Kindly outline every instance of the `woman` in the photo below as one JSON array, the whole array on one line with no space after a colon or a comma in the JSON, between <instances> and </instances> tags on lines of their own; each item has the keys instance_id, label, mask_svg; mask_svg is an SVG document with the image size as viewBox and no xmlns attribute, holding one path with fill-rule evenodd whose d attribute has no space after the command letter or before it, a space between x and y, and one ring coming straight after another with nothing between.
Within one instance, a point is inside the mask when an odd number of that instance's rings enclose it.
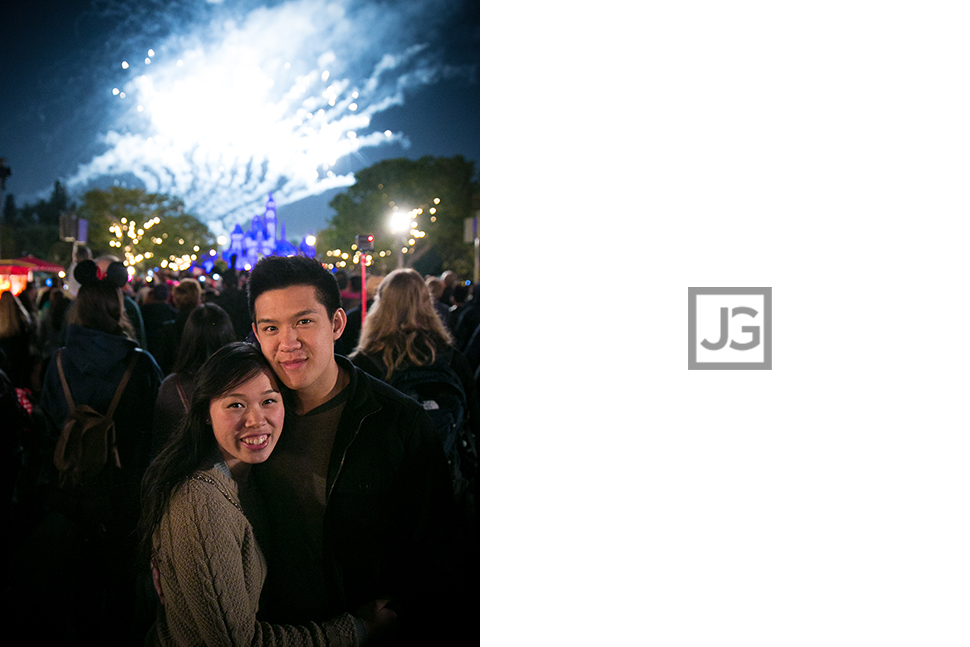
<instances>
[{"instance_id":1,"label":"woman","mask_svg":"<svg viewBox=\"0 0 970 647\"><path fill-rule=\"evenodd\" d=\"M356 349L350 355L357 365L385 381L391 380L394 372L409 366L427 366L440 363L443 358L461 377L463 373L470 383L470 378L467 363L462 364L460 353L453 353L453 337L438 316L431 301L430 293L421 275L415 270L408 268L393 271L380 282L372 309L367 314Z\"/></svg>"},{"instance_id":2,"label":"woman","mask_svg":"<svg viewBox=\"0 0 970 647\"><path fill-rule=\"evenodd\" d=\"M4 291L0 296L0 350L5 357L5 363L0 361L0 367L5 371L15 387L36 390L30 379L34 360L30 350L34 341L28 313L19 299L11 291Z\"/></svg>"},{"instance_id":3,"label":"woman","mask_svg":"<svg viewBox=\"0 0 970 647\"><path fill-rule=\"evenodd\" d=\"M60 346L59 340L65 324L66 314L71 303L60 288L52 287L45 294L47 298L47 305L41 309L40 324L40 336L39 343L41 350L41 376L45 373L50 360L56 350Z\"/></svg>"},{"instance_id":4,"label":"woman","mask_svg":"<svg viewBox=\"0 0 970 647\"><path fill-rule=\"evenodd\" d=\"M456 497L467 487L461 472L459 453L460 436L467 419L467 405L466 394L470 392L473 383L471 371L464 356L453 348L453 338L435 311L427 285L418 271L409 268L394 270L383 279L378 287L372 310L368 311L361 330L360 341L349 357L355 365L425 404L439 433L447 457L452 467Z\"/></svg>"},{"instance_id":5,"label":"woman","mask_svg":"<svg viewBox=\"0 0 970 647\"><path fill-rule=\"evenodd\" d=\"M157 454L188 411L194 388L194 376L205 360L221 347L237 339L229 315L216 304L201 304L193 310L186 321L177 357L173 366L173 372L165 378L161 385L155 407L152 446L153 455Z\"/></svg>"},{"instance_id":6,"label":"woman","mask_svg":"<svg viewBox=\"0 0 970 647\"><path fill-rule=\"evenodd\" d=\"M323 622L300 626L272 625L255 620L267 565L256 537L266 538L260 530L263 514L251 467L268 459L278 440L284 420L284 408L276 378L260 350L244 342L233 342L216 351L196 373L196 387L187 417L145 473L140 528L143 562L152 564L161 606L148 641L160 645L358 645L393 621L392 611L360 612L361 620L348 613Z\"/></svg>"},{"instance_id":7,"label":"woman","mask_svg":"<svg viewBox=\"0 0 970 647\"><path fill-rule=\"evenodd\" d=\"M137 346L123 306L122 286L128 281L127 268L120 262L110 263L103 274L92 260L85 260L77 264L74 274L81 287L68 313L64 347L53 354L47 370L41 394L41 405L50 439L57 440L70 410L60 375L62 370L75 406L87 405L104 415L125 373L132 369L113 416L120 469L110 469L110 494L107 505L92 507L93 494L89 483L77 488L54 488L50 505L68 521L78 541L79 558L68 559L57 583L70 582L74 589L70 612L54 613L55 619L76 617L78 641L128 642L141 621L143 632L148 621L135 618L136 578L133 566L137 542L132 538L139 516L139 485L148 461L153 407L162 376L153 357Z\"/></svg>"}]
</instances>

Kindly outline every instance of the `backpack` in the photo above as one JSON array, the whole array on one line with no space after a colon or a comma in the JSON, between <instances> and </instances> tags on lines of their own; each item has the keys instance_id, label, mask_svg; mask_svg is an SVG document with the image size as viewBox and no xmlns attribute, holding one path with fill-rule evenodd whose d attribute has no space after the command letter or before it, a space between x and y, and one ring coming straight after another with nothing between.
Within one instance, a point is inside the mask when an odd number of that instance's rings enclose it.
<instances>
[{"instance_id":1,"label":"backpack","mask_svg":"<svg viewBox=\"0 0 970 647\"><path fill-rule=\"evenodd\" d=\"M116 433L113 415L138 359L138 355L134 354L117 388L107 412L103 415L88 405L75 406L63 369L60 350L55 359L69 410L56 445L54 455L54 464L59 473L60 488L74 500L74 509L103 535L111 513L111 493L115 472L122 467L117 447Z\"/></svg>"},{"instance_id":2,"label":"backpack","mask_svg":"<svg viewBox=\"0 0 970 647\"><path fill-rule=\"evenodd\" d=\"M465 480L462 475L461 457L464 432L468 413L466 395L461 382L456 373L450 367L451 349L441 353L435 364L427 366L410 366L394 370L388 382L391 386L417 401L427 412L441 441L451 470L455 492L457 496L465 486Z\"/></svg>"}]
</instances>

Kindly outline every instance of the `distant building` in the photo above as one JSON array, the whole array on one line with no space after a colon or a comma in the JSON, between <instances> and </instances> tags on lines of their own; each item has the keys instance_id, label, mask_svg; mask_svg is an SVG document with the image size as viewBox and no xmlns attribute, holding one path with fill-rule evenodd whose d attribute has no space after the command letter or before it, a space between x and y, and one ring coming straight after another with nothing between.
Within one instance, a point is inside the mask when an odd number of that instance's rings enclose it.
<instances>
[{"instance_id":1,"label":"distant building","mask_svg":"<svg viewBox=\"0 0 970 647\"><path fill-rule=\"evenodd\" d=\"M238 223L230 235L229 246L219 255L231 268L232 264L232 255L236 256L236 270L242 270L253 267L259 258L270 255L289 256L301 253L311 257L316 257L315 247L307 244L305 238L301 241L299 250L286 239L285 223L280 222L277 217L275 202L270 192L264 213L253 217L247 232ZM212 263L207 262L203 265L210 271Z\"/></svg>"}]
</instances>

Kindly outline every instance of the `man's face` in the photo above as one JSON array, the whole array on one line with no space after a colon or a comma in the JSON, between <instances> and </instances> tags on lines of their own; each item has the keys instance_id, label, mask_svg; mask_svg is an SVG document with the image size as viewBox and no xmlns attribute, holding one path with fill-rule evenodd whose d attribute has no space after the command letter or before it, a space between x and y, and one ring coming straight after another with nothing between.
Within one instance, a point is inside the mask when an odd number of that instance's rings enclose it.
<instances>
[{"instance_id":1,"label":"man's face","mask_svg":"<svg viewBox=\"0 0 970 647\"><path fill-rule=\"evenodd\" d=\"M254 330L264 355L268 359L281 382L296 392L299 398L309 409L320 404L336 383L339 370L334 359L334 343L341 335L347 321L342 309L337 309L332 322L328 317L325 306L318 301L316 288L306 285L297 285L262 293L255 301L255 317Z\"/></svg>"}]
</instances>

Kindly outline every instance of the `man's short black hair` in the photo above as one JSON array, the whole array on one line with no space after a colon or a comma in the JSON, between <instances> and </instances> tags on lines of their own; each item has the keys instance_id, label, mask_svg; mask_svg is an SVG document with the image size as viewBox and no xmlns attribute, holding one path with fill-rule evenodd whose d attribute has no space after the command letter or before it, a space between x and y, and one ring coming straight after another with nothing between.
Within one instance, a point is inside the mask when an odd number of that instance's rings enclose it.
<instances>
[{"instance_id":1,"label":"man's short black hair","mask_svg":"<svg viewBox=\"0 0 970 647\"><path fill-rule=\"evenodd\" d=\"M155 281L151 289L151 293L152 297L156 302L161 303L165 302L167 300L170 293L170 288L166 282L159 280Z\"/></svg>"},{"instance_id":2,"label":"man's short black hair","mask_svg":"<svg viewBox=\"0 0 970 647\"><path fill-rule=\"evenodd\" d=\"M316 289L318 301L326 307L328 318L332 321L336 310L342 307L339 288L335 277L317 261L304 255L288 256L268 256L259 260L251 271L247 285L249 307L252 321L255 321L255 302L260 295L268 291L302 285L310 286Z\"/></svg>"}]
</instances>

